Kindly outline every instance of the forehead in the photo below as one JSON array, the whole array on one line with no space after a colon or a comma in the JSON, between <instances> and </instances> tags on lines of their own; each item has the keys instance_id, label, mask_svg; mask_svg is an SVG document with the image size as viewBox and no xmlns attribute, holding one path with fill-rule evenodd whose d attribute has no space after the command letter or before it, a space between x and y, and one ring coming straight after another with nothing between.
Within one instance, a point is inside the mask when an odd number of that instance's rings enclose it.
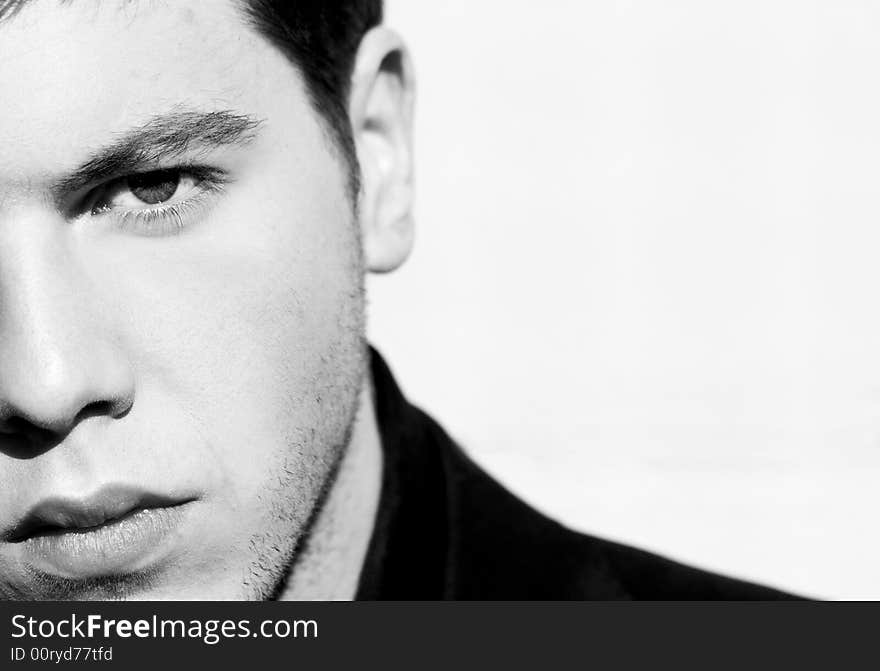
<instances>
[{"instance_id":1,"label":"forehead","mask_svg":"<svg viewBox=\"0 0 880 671\"><path fill-rule=\"evenodd\" d=\"M295 81L294 71L286 59L250 26L238 6L226 0L186 3L166 1L29 0L20 11L0 22L0 180L5 173L41 167L48 155L61 159L93 144L100 143L158 113L182 105L195 108L249 109L256 112L280 81ZM278 68L285 68L284 76L278 76Z\"/></svg>"}]
</instances>

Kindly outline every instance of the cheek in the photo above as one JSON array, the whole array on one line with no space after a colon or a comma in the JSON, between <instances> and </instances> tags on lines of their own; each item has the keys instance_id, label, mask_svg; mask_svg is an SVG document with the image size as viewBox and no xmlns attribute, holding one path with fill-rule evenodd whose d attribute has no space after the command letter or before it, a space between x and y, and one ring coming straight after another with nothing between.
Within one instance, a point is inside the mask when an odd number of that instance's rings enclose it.
<instances>
[{"instance_id":1,"label":"cheek","mask_svg":"<svg viewBox=\"0 0 880 671\"><path fill-rule=\"evenodd\" d=\"M125 283L116 283L130 310L130 321L123 329L139 382L134 414L143 422L161 418L172 432L193 437L187 460L179 465L192 471L187 475L238 510L252 510L252 499L275 480L280 467L302 482L310 475L302 466L323 459L322 453L341 441L357 394L359 350L364 326L358 240L337 174L330 182L314 170L311 181L291 175L282 194L267 179L238 184L204 222L178 237L138 243L141 252L128 260Z\"/></svg>"}]
</instances>

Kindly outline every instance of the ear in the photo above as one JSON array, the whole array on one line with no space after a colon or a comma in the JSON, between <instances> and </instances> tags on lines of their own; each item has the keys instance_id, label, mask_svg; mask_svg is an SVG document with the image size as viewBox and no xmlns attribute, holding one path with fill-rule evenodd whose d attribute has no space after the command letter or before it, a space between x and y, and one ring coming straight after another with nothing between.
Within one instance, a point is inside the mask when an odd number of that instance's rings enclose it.
<instances>
[{"instance_id":1,"label":"ear","mask_svg":"<svg viewBox=\"0 0 880 671\"><path fill-rule=\"evenodd\" d=\"M413 155L412 126L414 95L414 82L411 62L405 46L397 34L382 25L369 31L361 41L353 73L349 110L361 173L361 191L359 201L359 220L367 269L374 272L389 272L403 263L409 254L413 243Z\"/></svg>"}]
</instances>

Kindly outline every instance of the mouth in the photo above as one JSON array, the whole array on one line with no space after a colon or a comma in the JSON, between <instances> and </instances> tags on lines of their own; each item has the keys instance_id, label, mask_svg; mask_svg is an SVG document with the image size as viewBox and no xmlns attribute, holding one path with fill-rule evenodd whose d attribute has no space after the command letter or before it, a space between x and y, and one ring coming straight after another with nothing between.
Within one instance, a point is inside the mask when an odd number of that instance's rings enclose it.
<instances>
[{"instance_id":1,"label":"mouth","mask_svg":"<svg viewBox=\"0 0 880 671\"><path fill-rule=\"evenodd\" d=\"M125 574L140 570L155 562L171 545L186 512L194 498L173 498L129 487L113 486L100 489L94 494L81 499L65 498L45 499L30 509L21 520L0 536L27 564L44 573L71 578L81 578Z\"/></svg>"}]
</instances>

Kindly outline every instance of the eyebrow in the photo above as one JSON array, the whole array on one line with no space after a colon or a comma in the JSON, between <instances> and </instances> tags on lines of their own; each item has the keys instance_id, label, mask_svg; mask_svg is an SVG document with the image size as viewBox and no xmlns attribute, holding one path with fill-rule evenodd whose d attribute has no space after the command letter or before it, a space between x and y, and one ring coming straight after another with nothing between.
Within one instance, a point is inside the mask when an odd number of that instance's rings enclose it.
<instances>
[{"instance_id":1,"label":"eyebrow","mask_svg":"<svg viewBox=\"0 0 880 671\"><path fill-rule=\"evenodd\" d=\"M195 150L211 150L230 145L246 145L255 138L262 121L252 116L234 113L228 110L208 111L197 111L179 108L164 114L155 116L140 126L124 133L109 145L97 151L86 161L66 176L54 183L52 191L59 197L75 192L106 180L141 171L157 169L160 162L175 158Z\"/></svg>"}]
</instances>

